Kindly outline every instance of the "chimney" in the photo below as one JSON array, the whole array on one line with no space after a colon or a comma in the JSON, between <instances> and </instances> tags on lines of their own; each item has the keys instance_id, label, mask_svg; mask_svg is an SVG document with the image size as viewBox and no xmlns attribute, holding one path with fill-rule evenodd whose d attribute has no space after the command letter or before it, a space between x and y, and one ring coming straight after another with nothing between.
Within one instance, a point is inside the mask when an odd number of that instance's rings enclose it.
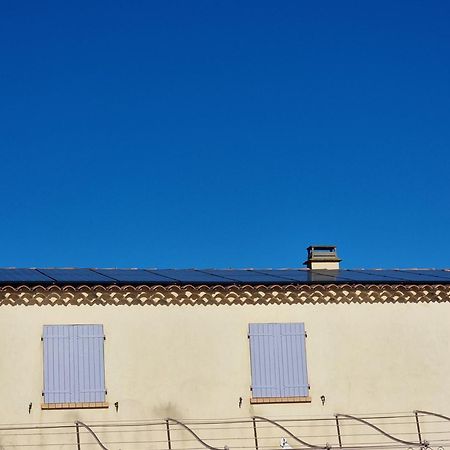
<instances>
[{"instance_id":1,"label":"chimney","mask_svg":"<svg viewBox=\"0 0 450 450\"><path fill-rule=\"evenodd\" d=\"M341 259L339 259L337 255L336 246L318 245L314 245L307 248L308 254L308 259L304 263L309 269L314 270L338 270Z\"/></svg>"}]
</instances>

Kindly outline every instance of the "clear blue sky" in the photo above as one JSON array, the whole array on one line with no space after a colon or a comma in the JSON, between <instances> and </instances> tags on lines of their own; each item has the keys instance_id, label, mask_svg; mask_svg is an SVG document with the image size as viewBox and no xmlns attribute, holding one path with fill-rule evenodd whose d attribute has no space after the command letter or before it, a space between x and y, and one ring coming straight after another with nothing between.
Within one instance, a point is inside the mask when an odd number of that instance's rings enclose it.
<instances>
[{"instance_id":1,"label":"clear blue sky","mask_svg":"<svg viewBox=\"0 0 450 450\"><path fill-rule=\"evenodd\" d=\"M301 267L309 243L337 243L344 267L450 267L450 3L446 1L244 1L174 1L42 2L0 1L0 133L1 175L0 266L177 267Z\"/></svg>"}]
</instances>

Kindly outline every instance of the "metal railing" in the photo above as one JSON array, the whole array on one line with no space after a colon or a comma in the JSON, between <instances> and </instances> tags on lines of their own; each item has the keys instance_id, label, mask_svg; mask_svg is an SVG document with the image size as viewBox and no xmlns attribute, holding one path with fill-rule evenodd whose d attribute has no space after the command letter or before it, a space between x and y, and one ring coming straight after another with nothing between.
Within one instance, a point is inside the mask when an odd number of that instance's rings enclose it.
<instances>
[{"instance_id":1,"label":"metal railing","mask_svg":"<svg viewBox=\"0 0 450 450\"><path fill-rule=\"evenodd\" d=\"M361 415L337 414L333 416L318 418L291 418L275 419L259 416L222 420L181 420L170 418L150 421L87 423L80 421L70 424L40 424L0 426L0 447L13 450L17 447L40 448L75 448L79 450L88 450L93 447L108 450L130 449L177 450L272 450L278 448L304 450L450 450L450 417L442 414L421 410L417 410L412 413Z\"/></svg>"}]
</instances>

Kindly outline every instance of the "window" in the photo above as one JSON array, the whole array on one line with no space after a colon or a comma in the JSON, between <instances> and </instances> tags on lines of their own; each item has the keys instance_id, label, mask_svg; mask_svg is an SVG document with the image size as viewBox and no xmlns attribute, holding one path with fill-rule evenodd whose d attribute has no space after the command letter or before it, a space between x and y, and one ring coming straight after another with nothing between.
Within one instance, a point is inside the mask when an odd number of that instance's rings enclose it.
<instances>
[{"instance_id":1,"label":"window","mask_svg":"<svg viewBox=\"0 0 450 450\"><path fill-rule=\"evenodd\" d=\"M44 399L42 409L83 408L107 407L105 400L104 351L104 338L103 325L45 325L43 332L44 378L44 389L43 393Z\"/></svg>"},{"instance_id":2,"label":"window","mask_svg":"<svg viewBox=\"0 0 450 450\"><path fill-rule=\"evenodd\" d=\"M306 334L303 323L270 323L266 324L249 324L249 333L251 364L252 394L251 403L304 402L310 402L307 372L305 341Z\"/></svg>"}]
</instances>

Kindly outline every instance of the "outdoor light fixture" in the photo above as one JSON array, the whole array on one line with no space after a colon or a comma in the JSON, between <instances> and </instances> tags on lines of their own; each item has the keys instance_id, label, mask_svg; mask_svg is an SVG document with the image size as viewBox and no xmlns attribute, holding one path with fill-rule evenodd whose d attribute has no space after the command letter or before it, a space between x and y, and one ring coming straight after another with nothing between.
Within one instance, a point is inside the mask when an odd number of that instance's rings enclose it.
<instances>
[{"instance_id":1,"label":"outdoor light fixture","mask_svg":"<svg viewBox=\"0 0 450 450\"><path fill-rule=\"evenodd\" d=\"M323 394L320 398L322 403L323 406L325 403L326 398L325 397Z\"/></svg>"}]
</instances>

